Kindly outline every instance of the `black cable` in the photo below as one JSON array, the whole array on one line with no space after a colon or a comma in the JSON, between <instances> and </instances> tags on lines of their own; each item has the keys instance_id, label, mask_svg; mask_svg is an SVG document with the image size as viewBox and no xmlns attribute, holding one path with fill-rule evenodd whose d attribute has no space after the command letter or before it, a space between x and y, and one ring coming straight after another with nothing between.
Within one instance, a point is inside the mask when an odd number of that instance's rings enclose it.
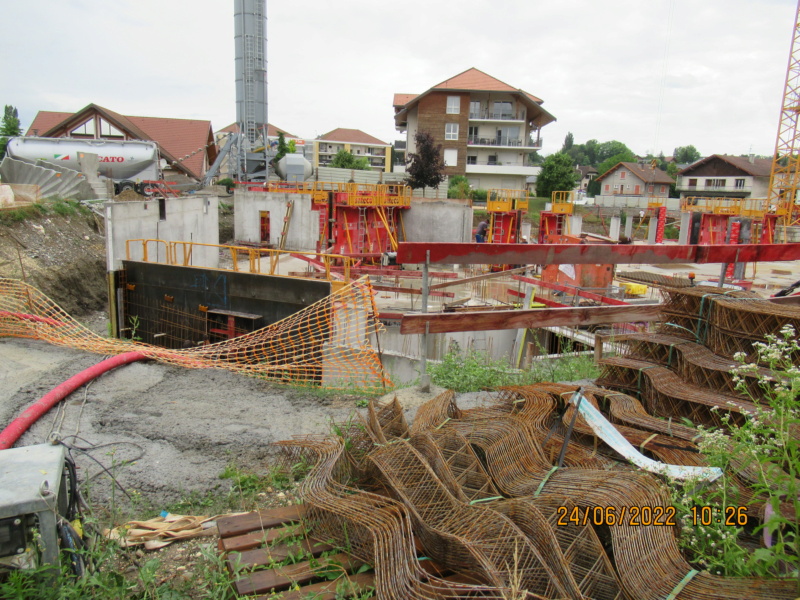
<instances>
[{"instance_id":1,"label":"black cable","mask_svg":"<svg viewBox=\"0 0 800 600\"><path fill-rule=\"evenodd\" d=\"M86 450L82 448L68 445L63 443L62 440L61 444L68 448L76 450L83 453L86 456L95 462L111 479L114 483L128 498L132 500L132 498L125 488L119 482L113 474L98 460L94 457ZM120 467L139 459L143 454L143 452L140 456L134 459L120 463ZM82 484L85 485L100 474L99 472L91 477L87 478ZM95 446L93 449L99 448L99 446Z\"/></svg>"},{"instance_id":2,"label":"black cable","mask_svg":"<svg viewBox=\"0 0 800 600\"><path fill-rule=\"evenodd\" d=\"M80 537L71 525L62 519L59 519L57 526L58 533L62 543L62 549L69 554L71 567L73 572L76 577L81 577L85 571L86 565L83 556L83 551L86 547Z\"/></svg>"}]
</instances>

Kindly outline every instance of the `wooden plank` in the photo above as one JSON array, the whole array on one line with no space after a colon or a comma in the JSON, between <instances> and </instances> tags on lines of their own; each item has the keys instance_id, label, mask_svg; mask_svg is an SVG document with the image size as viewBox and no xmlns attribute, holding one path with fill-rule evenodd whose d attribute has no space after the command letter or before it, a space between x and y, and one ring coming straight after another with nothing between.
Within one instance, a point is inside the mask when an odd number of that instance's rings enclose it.
<instances>
[{"instance_id":1,"label":"wooden plank","mask_svg":"<svg viewBox=\"0 0 800 600\"><path fill-rule=\"evenodd\" d=\"M278 540L300 535L304 532L302 525L289 525L280 527L263 530L256 530L243 534L225 538L221 538L221 542L222 550L228 552L237 551L239 552L249 550L264 545L268 545Z\"/></svg>"},{"instance_id":2,"label":"wooden plank","mask_svg":"<svg viewBox=\"0 0 800 600\"><path fill-rule=\"evenodd\" d=\"M485 274L477 276L434 284L429 286L429 290L434 290L446 287L474 282L484 280L501 277L501 276L522 273L529 269L531 267L526 266L508 270Z\"/></svg>"},{"instance_id":3,"label":"wooden plank","mask_svg":"<svg viewBox=\"0 0 800 600\"><path fill-rule=\"evenodd\" d=\"M335 600L341 596L337 596L337 590L352 590L356 592L364 591L368 588L375 586L375 578L374 573L363 573L359 574L347 576L346 579L351 583L347 584L343 583L345 578L340 578L336 580L317 583L305 586L299 590L285 591L280 594L280 600ZM266 595L268 596L255 596L252 600L275 600L275 596Z\"/></svg>"},{"instance_id":4,"label":"wooden plank","mask_svg":"<svg viewBox=\"0 0 800 600\"><path fill-rule=\"evenodd\" d=\"M436 333L548 327L553 326L574 326L613 323L643 322L658 320L662 305L651 305L610 306L565 308L552 308L525 310L510 310L490 312L412 313L402 316L400 334L418 334L426 332L426 322L429 326L428 333Z\"/></svg>"},{"instance_id":5,"label":"wooden plank","mask_svg":"<svg viewBox=\"0 0 800 600\"><path fill-rule=\"evenodd\" d=\"M692 263L696 264L774 261L790 261L800 259L800 243L780 244L746 244L734 245L722 244L708 245L638 244L505 244L483 243L436 243L402 242L398 246L397 259L398 264L423 264L426 259L426 252L430 252L430 263L435 264L661 264Z\"/></svg>"},{"instance_id":6,"label":"wooden plank","mask_svg":"<svg viewBox=\"0 0 800 600\"><path fill-rule=\"evenodd\" d=\"M243 576L236 580L234 584L239 595L258 594L273 591L279 591L287 589L294 584L303 584L320 578L319 572L325 570L329 564L331 568L342 569L347 572L360 568L364 562L349 556L343 552L314 562L318 563L313 567L308 561L273 569L256 571Z\"/></svg>"},{"instance_id":7,"label":"wooden plank","mask_svg":"<svg viewBox=\"0 0 800 600\"><path fill-rule=\"evenodd\" d=\"M291 506L275 508L238 515L223 517L217 520L217 526L221 539L257 530L272 528L286 523L300 521L306 514L306 505L291 505Z\"/></svg>"},{"instance_id":8,"label":"wooden plank","mask_svg":"<svg viewBox=\"0 0 800 600\"><path fill-rule=\"evenodd\" d=\"M250 567L269 565L274 562L279 562L292 555L298 555L302 552L317 556L334 548L330 545L309 539L305 539L295 544L276 544L267 548L259 548L237 552L229 552L227 562L231 572L235 572L235 565Z\"/></svg>"}]
</instances>

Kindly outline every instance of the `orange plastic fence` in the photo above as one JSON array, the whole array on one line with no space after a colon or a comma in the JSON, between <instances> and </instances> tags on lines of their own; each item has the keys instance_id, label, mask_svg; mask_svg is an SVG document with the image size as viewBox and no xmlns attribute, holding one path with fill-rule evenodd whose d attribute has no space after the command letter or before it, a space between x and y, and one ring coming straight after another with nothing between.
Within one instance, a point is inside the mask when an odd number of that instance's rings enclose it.
<instances>
[{"instance_id":1,"label":"orange plastic fence","mask_svg":"<svg viewBox=\"0 0 800 600\"><path fill-rule=\"evenodd\" d=\"M101 337L72 318L39 290L18 280L0 278L0 337L32 338L103 355L116 354L136 350L159 362L190 368L219 368L279 382L336 389L349 388L380 390L392 385L370 340L383 329L378 319L369 278L364 277L340 289L326 298L278 322L256 331L224 342L182 350L174 350L127 340Z\"/></svg>"}]
</instances>

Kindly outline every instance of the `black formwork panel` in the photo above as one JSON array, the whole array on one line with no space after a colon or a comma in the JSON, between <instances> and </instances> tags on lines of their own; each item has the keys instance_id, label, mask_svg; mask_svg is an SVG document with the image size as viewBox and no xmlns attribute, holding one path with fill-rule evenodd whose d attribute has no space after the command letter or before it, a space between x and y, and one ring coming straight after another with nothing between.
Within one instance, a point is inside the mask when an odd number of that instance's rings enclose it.
<instances>
[{"instance_id":1,"label":"black formwork panel","mask_svg":"<svg viewBox=\"0 0 800 600\"><path fill-rule=\"evenodd\" d=\"M203 342L211 329L225 328L229 313L233 313L238 333L259 329L288 317L330 295L331 284L325 281L264 275L230 271L147 263L135 261L122 261L125 275L121 290L123 310L120 326L122 336L165 347L178 348ZM211 342L220 341L225 336L211 334Z\"/></svg>"}]
</instances>

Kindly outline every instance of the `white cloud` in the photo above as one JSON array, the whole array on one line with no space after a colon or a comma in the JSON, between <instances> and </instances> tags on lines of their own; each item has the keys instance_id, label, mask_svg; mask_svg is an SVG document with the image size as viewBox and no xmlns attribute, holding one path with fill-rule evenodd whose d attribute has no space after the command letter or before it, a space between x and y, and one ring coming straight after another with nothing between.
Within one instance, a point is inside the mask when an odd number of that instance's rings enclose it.
<instances>
[{"instance_id":1,"label":"white cloud","mask_svg":"<svg viewBox=\"0 0 800 600\"><path fill-rule=\"evenodd\" d=\"M558 121L544 128L545 152L558 151L568 130L577 141L619 139L637 152L671 152L675 146L693 144L703 153L772 153L795 12L794 0L667 0L561 1L508 0L504 2L408 0L401 5L379 2L308 0L302 3L268 0L269 120L297 135L312 137L341 126L361 129L388 142L401 137L393 125L392 95L396 92L418 93L472 66L539 96ZM93 102L125 114L210 119L216 129L235 121L233 2L222 0L116 0L41 1L4 6L4 34L0 38L2 103L17 105L25 127L39 110L73 111Z\"/></svg>"}]
</instances>

